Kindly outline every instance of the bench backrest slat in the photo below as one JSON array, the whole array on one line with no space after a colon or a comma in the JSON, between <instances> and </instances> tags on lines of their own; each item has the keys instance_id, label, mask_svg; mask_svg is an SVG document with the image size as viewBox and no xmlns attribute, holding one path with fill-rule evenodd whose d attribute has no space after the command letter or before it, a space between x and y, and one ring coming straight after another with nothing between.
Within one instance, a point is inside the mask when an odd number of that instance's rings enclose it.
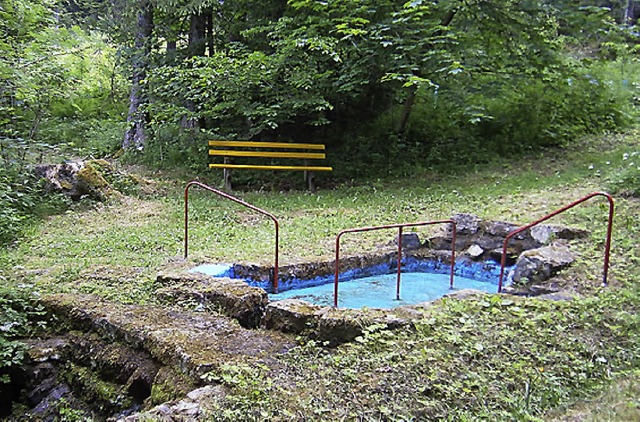
<instances>
[{"instance_id":1,"label":"bench backrest slat","mask_svg":"<svg viewBox=\"0 0 640 422\"><path fill-rule=\"evenodd\" d=\"M242 141L209 140L209 146L216 147L244 147L267 148L299 149L322 150L326 149L324 144L295 143L277 142L264 142Z\"/></svg>"},{"instance_id":2,"label":"bench backrest slat","mask_svg":"<svg viewBox=\"0 0 640 422\"><path fill-rule=\"evenodd\" d=\"M258 151L221 150L209 150L209 155L214 156L244 157L253 157L276 158L289 158L312 159L325 159L326 157L324 153L315 153L293 152Z\"/></svg>"},{"instance_id":3,"label":"bench backrest slat","mask_svg":"<svg viewBox=\"0 0 640 422\"><path fill-rule=\"evenodd\" d=\"M274 170L297 171L331 171L334 169L332 167L324 166L296 166L274 165L261 165L239 164L209 164L209 168L234 169L240 169L263 170Z\"/></svg>"}]
</instances>

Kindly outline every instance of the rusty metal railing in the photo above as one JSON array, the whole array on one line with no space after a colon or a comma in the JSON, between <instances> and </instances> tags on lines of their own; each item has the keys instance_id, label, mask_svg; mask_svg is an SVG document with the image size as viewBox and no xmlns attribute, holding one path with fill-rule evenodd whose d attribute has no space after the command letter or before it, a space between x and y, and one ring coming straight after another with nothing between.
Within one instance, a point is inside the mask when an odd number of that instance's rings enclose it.
<instances>
[{"instance_id":1,"label":"rusty metal railing","mask_svg":"<svg viewBox=\"0 0 640 422\"><path fill-rule=\"evenodd\" d=\"M364 232L385 229L398 228L398 243L397 272L396 295L396 300L400 300L401 263L402 257L402 232L404 227L412 227L439 224L452 224L452 250L451 259L450 282L450 288L453 288L455 257L456 223L452 220L440 220L436 221L420 222L377 226L357 228L343 230L336 236L336 251L334 281L334 307L338 306L338 291L339 269L340 239L343 234L347 233Z\"/></svg>"},{"instance_id":2,"label":"rusty metal railing","mask_svg":"<svg viewBox=\"0 0 640 422\"><path fill-rule=\"evenodd\" d=\"M192 186L197 186L234 202L244 206L268 217L274 222L275 228L275 258L273 274L273 288L275 293L278 293L278 280L279 258L279 225L278 221L274 215L262 209L248 203L242 200L224 192L204 184L198 181L190 181L185 188L185 201L184 214L185 218L184 247L184 258L186 259L188 255L188 208L189 188Z\"/></svg>"},{"instance_id":3,"label":"rusty metal railing","mask_svg":"<svg viewBox=\"0 0 640 422\"><path fill-rule=\"evenodd\" d=\"M608 224L605 247L604 258L603 285L606 286L608 273L612 231L612 227L614 211L614 202L612 197L610 194L603 192L595 192L553 212L538 220L514 230L507 235L504 242L501 259L501 268L498 286L498 293L500 293L502 289L503 280L506 261L506 253L509 240L514 236L561 213L578 205L596 196L602 196L606 197L609 203L609 209Z\"/></svg>"}]
</instances>

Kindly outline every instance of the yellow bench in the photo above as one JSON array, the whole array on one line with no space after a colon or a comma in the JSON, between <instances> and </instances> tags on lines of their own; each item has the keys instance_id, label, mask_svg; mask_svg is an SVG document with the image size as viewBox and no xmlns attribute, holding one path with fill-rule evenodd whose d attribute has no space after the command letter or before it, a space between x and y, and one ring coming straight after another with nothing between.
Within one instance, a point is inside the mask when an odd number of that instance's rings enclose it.
<instances>
[{"instance_id":1,"label":"yellow bench","mask_svg":"<svg viewBox=\"0 0 640 422\"><path fill-rule=\"evenodd\" d=\"M275 142L236 141L217 140L210 140L209 145L209 155L213 157L221 157L225 160L221 163L210 163L209 168L220 168L224 170L223 175L225 188L231 191L230 169L269 170L304 171L305 180L312 191L314 187L312 171L333 171L332 167L317 165L309 165L307 160L322 160L326 158L324 151L326 146L321 144ZM302 160L303 164L290 165L256 164L235 164L230 162L232 157L253 158L288 159L299 161Z\"/></svg>"}]
</instances>

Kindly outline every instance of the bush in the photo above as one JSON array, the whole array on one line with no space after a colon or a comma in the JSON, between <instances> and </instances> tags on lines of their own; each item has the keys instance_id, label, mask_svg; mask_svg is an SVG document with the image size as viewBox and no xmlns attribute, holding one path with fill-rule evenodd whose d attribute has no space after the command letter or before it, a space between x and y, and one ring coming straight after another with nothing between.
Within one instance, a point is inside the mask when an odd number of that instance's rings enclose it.
<instances>
[{"instance_id":1,"label":"bush","mask_svg":"<svg viewBox=\"0 0 640 422\"><path fill-rule=\"evenodd\" d=\"M181 128L177 125L165 124L154 124L150 129L150 135L143 149L139 151L130 148L124 157L125 161L146 165L153 168L166 169L183 169L203 173L208 167L208 147L207 140L212 138L203 133L195 133Z\"/></svg>"},{"instance_id":2,"label":"bush","mask_svg":"<svg viewBox=\"0 0 640 422\"><path fill-rule=\"evenodd\" d=\"M25 347L17 339L27 337L46 325L44 317L46 313L42 305L38 304L36 298L29 291L29 287L14 289L4 286L0 288L0 383L5 383L9 381L6 370L12 367L18 366L23 362Z\"/></svg>"},{"instance_id":3,"label":"bush","mask_svg":"<svg viewBox=\"0 0 640 422\"><path fill-rule=\"evenodd\" d=\"M30 163L33 159L34 149L37 150L43 146L27 144L21 140L4 138L0 144L0 246L9 244L19 237L36 216L56 212L66 208L68 204L65 198L55 195L44 195L39 182L31 171Z\"/></svg>"},{"instance_id":4,"label":"bush","mask_svg":"<svg viewBox=\"0 0 640 422\"><path fill-rule=\"evenodd\" d=\"M0 245L9 243L16 239L23 229L30 210L34 208L33 191L30 183L22 180L18 180L18 174L5 167L0 167Z\"/></svg>"},{"instance_id":5,"label":"bush","mask_svg":"<svg viewBox=\"0 0 640 422\"><path fill-rule=\"evenodd\" d=\"M64 155L78 155L96 158L105 158L110 157L120 150L126 126L126 122L107 119L90 118L83 120L72 118L52 118L42 122L39 132L40 143L56 147Z\"/></svg>"}]
</instances>

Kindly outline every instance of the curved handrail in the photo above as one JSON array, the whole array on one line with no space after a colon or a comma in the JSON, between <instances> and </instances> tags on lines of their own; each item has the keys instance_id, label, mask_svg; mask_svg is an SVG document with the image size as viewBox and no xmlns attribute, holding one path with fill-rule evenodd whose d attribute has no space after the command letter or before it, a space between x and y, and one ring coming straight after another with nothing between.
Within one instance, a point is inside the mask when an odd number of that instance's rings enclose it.
<instances>
[{"instance_id":1,"label":"curved handrail","mask_svg":"<svg viewBox=\"0 0 640 422\"><path fill-rule=\"evenodd\" d=\"M538 220L514 230L507 235L504 242L501 259L501 268L498 286L498 293L500 293L502 289L503 279L506 260L506 253L508 242L513 236L553 217L590 199L596 196L602 196L606 197L609 203L609 210L608 225L606 237L604 262L603 281L603 285L606 286L608 273L610 252L612 231L612 227L614 211L614 202L612 196L605 192L595 192L553 212Z\"/></svg>"},{"instance_id":2,"label":"curved handrail","mask_svg":"<svg viewBox=\"0 0 640 422\"><path fill-rule=\"evenodd\" d=\"M204 189L251 209L270 218L275 223L275 259L273 275L273 284L274 292L278 293L278 269L279 265L278 261L279 251L279 225L278 221L274 215L266 211L231 195L195 180L186 184L185 191L185 206L184 210L185 220L184 249L184 258L186 259L188 255L188 202L189 188L192 186L197 186Z\"/></svg>"},{"instance_id":3,"label":"curved handrail","mask_svg":"<svg viewBox=\"0 0 640 422\"><path fill-rule=\"evenodd\" d=\"M402 229L405 227L411 227L438 224L452 224L453 228L452 241L451 267L450 274L450 288L453 288L455 257L456 223L454 220L439 220L437 221L420 222L410 223L405 223L377 226L348 229L340 231L336 237L336 253L334 277L334 307L337 307L338 301L339 258L340 244L340 239L342 235L346 233L363 232L383 229L398 228L398 248L397 271L396 300L400 300L401 259L402 257Z\"/></svg>"}]
</instances>

